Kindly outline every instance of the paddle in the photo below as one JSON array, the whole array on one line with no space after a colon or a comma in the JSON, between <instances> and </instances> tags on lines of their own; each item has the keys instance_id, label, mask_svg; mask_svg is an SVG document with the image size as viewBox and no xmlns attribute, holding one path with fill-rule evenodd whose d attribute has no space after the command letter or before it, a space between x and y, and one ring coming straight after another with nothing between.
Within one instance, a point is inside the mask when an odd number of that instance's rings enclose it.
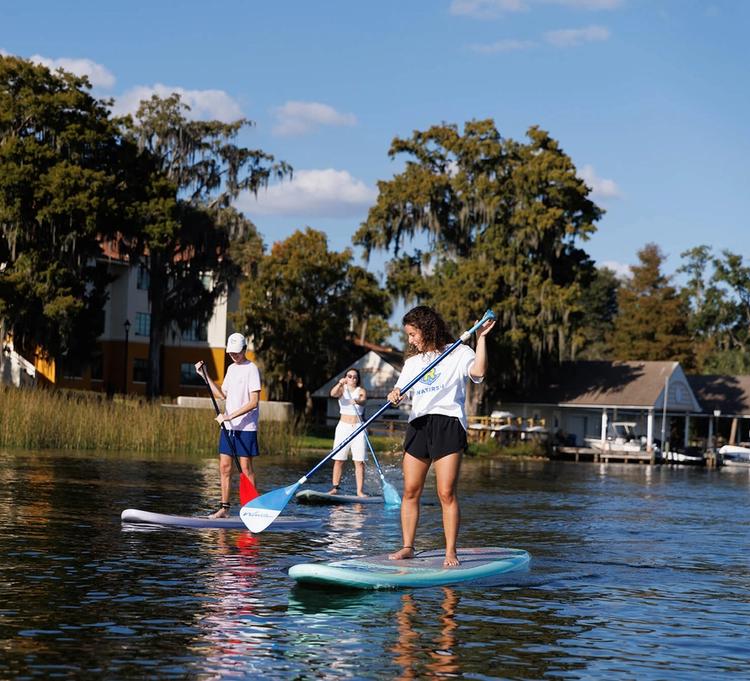
<instances>
[{"instance_id":1,"label":"paddle","mask_svg":"<svg viewBox=\"0 0 750 681\"><path fill-rule=\"evenodd\" d=\"M392 405L388 401L329 453L314 467L294 484L268 492L244 505L240 511L240 518L250 531L258 533L267 528L283 510L297 490L304 483L327 461L342 449ZM401 390L401 394L405 395L423 376L436 366L458 346L468 341L473 333L489 320L495 319L495 315L491 310L487 310L481 320L463 334L434 360L427 365L424 369Z\"/></svg>"},{"instance_id":2,"label":"paddle","mask_svg":"<svg viewBox=\"0 0 750 681\"><path fill-rule=\"evenodd\" d=\"M401 506L401 501L400 496L394 487L386 481L381 467L378 461L366 431L362 432L377 469L380 476L384 499L385 504L391 506ZM363 419L355 406L355 411L361 425ZM344 391L351 399L353 399L348 389L348 386L345 386Z\"/></svg>"},{"instance_id":3,"label":"paddle","mask_svg":"<svg viewBox=\"0 0 750 681\"><path fill-rule=\"evenodd\" d=\"M243 506L259 496L259 492L241 469L234 439L230 434L223 421L220 425L225 434L231 448L233 460L240 475L239 490L240 503ZM201 367L201 372L207 385L213 406L217 415L221 413L210 384L208 378L205 368L205 363Z\"/></svg>"}]
</instances>

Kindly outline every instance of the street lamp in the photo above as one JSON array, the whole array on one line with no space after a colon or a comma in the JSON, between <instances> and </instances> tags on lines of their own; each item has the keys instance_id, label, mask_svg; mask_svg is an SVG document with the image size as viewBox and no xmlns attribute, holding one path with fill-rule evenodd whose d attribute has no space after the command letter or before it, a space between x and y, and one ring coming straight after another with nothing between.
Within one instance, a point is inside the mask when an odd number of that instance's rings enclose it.
<instances>
[{"instance_id":1,"label":"street lamp","mask_svg":"<svg viewBox=\"0 0 750 681\"><path fill-rule=\"evenodd\" d=\"M128 365L128 351L129 331L131 324L127 318L124 323L125 336L124 357L123 380L123 394L127 394L127 387Z\"/></svg>"},{"instance_id":2,"label":"street lamp","mask_svg":"<svg viewBox=\"0 0 750 681\"><path fill-rule=\"evenodd\" d=\"M718 420L721 415L721 409L714 409L713 413L715 420L715 431L713 435L712 449L716 450L716 446L718 439Z\"/></svg>"}]
</instances>

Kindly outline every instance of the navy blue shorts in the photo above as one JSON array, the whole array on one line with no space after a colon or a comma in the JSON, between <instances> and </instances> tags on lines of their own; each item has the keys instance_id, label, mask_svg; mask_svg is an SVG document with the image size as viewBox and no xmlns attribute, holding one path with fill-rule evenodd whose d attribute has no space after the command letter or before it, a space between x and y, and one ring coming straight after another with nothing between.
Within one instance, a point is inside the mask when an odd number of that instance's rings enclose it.
<instances>
[{"instance_id":1,"label":"navy blue shorts","mask_svg":"<svg viewBox=\"0 0 750 681\"><path fill-rule=\"evenodd\" d=\"M464 452L467 446L467 438L465 429L458 418L437 414L429 414L413 420L408 424L404 442L404 451L417 458L425 460L435 460L455 452Z\"/></svg>"},{"instance_id":2,"label":"navy blue shorts","mask_svg":"<svg viewBox=\"0 0 750 681\"><path fill-rule=\"evenodd\" d=\"M257 437L257 431L226 431L223 427L220 432L219 449L219 454L233 455L232 443L233 443L238 457L251 457L259 455L259 451ZM229 438L233 441L230 443Z\"/></svg>"}]
</instances>

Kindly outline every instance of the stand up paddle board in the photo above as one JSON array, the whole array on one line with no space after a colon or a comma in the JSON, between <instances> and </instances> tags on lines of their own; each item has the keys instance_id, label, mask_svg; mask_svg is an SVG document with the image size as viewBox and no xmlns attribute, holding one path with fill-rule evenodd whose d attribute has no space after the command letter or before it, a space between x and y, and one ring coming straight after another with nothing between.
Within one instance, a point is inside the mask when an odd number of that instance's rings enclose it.
<instances>
[{"instance_id":1,"label":"stand up paddle board","mask_svg":"<svg viewBox=\"0 0 750 681\"><path fill-rule=\"evenodd\" d=\"M301 503L322 505L359 503L370 504L384 504L384 497L380 495L374 496L360 497L355 495L337 494L331 494L311 489L306 489L298 492L295 496L295 500Z\"/></svg>"},{"instance_id":2,"label":"stand up paddle board","mask_svg":"<svg viewBox=\"0 0 750 681\"><path fill-rule=\"evenodd\" d=\"M247 529L239 516L212 519L207 517L193 516L184 516L156 513L135 509L125 509L121 515L121 522L126 523L154 525L170 527L207 528L240 529ZM268 527L268 531L278 531L316 528L322 524L322 519L316 518L287 516L278 518Z\"/></svg>"},{"instance_id":3,"label":"stand up paddle board","mask_svg":"<svg viewBox=\"0 0 750 681\"><path fill-rule=\"evenodd\" d=\"M440 586L485 579L526 568L530 561L530 556L525 550L493 547L458 549L459 566L447 568L442 566L445 555L443 550L421 552L411 559L395 561L388 559L388 554L331 562L296 564L288 570L289 576L301 583L349 588L372 589L402 588Z\"/></svg>"}]
</instances>

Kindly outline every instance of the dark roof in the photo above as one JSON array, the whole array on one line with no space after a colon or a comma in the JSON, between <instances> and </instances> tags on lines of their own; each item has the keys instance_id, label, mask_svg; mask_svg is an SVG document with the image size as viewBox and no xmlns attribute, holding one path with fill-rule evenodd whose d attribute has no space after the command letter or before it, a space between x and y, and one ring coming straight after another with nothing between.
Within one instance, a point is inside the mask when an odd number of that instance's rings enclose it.
<instances>
[{"instance_id":1,"label":"dark roof","mask_svg":"<svg viewBox=\"0 0 750 681\"><path fill-rule=\"evenodd\" d=\"M691 388L702 406L704 411L710 414L719 409L723 415L744 416L750 416L750 376L700 375L686 376Z\"/></svg>"},{"instance_id":2,"label":"dark roof","mask_svg":"<svg viewBox=\"0 0 750 681\"><path fill-rule=\"evenodd\" d=\"M515 397L505 396L502 401L533 403L531 404L557 404L609 406L651 406L655 404L665 385L665 379L673 373L677 365L674 361L577 361L573 362L563 362L555 374L546 384Z\"/></svg>"},{"instance_id":3,"label":"dark roof","mask_svg":"<svg viewBox=\"0 0 750 681\"><path fill-rule=\"evenodd\" d=\"M354 338L351 343L368 351L373 351L384 361L391 365L400 372L402 370L404 362L404 356L403 352L397 350L392 347L380 345Z\"/></svg>"}]
</instances>

